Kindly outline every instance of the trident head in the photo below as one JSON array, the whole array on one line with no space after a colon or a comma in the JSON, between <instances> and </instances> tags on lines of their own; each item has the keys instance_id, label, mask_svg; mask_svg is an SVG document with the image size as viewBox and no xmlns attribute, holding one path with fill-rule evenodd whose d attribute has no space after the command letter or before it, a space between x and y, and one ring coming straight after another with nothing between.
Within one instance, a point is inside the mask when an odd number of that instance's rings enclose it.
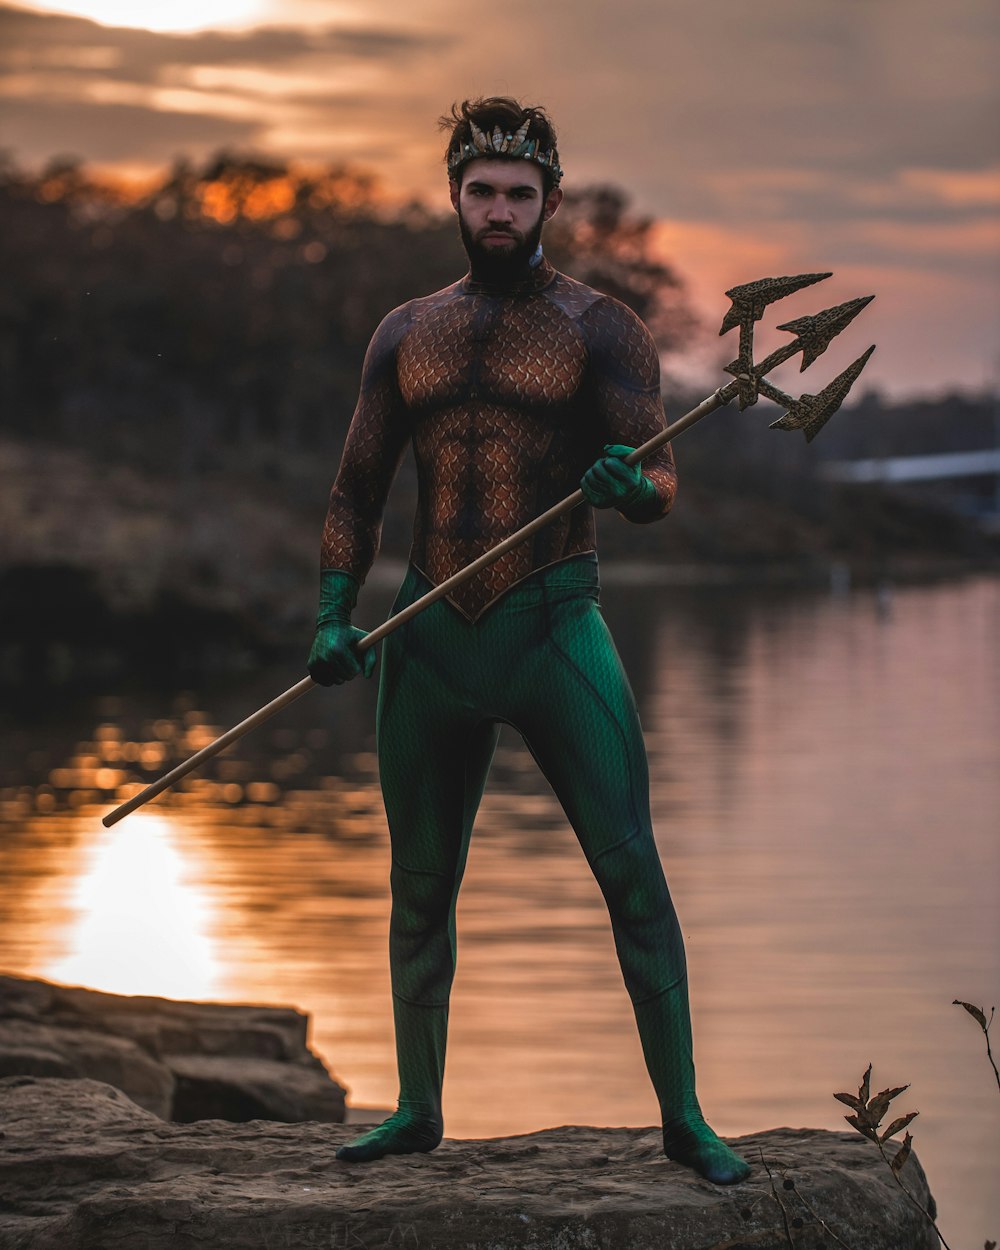
<instances>
[{"instance_id":1,"label":"trident head","mask_svg":"<svg viewBox=\"0 0 1000 1250\"><path fill-rule=\"evenodd\" d=\"M733 303L723 320L720 335L739 325L740 330L739 356L724 368L737 379L719 392L726 402L738 396L741 410L755 403L760 395L786 406L786 412L771 428L804 430L807 441L812 440L841 404L874 350L874 345L817 395L804 394L798 401L765 380L765 375L798 352L802 353L801 370L805 369L825 351L835 337L870 303L874 296L863 297L782 324L777 327L795 334L793 341L776 350L758 364L753 359L753 324L762 318L767 305L796 291L829 277L831 273L814 273L795 276L762 279L735 287L726 292Z\"/></svg>"}]
</instances>

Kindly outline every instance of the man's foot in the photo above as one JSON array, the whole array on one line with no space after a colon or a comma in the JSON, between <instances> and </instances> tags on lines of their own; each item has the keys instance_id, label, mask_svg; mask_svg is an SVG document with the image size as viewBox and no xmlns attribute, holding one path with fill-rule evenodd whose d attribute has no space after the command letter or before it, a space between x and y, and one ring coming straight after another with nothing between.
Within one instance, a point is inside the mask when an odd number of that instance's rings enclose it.
<instances>
[{"instance_id":1,"label":"man's foot","mask_svg":"<svg viewBox=\"0 0 1000 1250\"><path fill-rule=\"evenodd\" d=\"M431 1151L439 1145L443 1134L443 1124L440 1118L400 1108L384 1122L347 1145L340 1147L335 1154L337 1159L354 1162L366 1162L391 1154L405 1154Z\"/></svg>"},{"instance_id":2,"label":"man's foot","mask_svg":"<svg viewBox=\"0 0 1000 1250\"><path fill-rule=\"evenodd\" d=\"M710 1181L722 1185L738 1183L746 1178L751 1170L749 1165L717 1136L700 1115L689 1115L666 1121L663 1127L664 1150L667 1157L691 1168Z\"/></svg>"}]
</instances>

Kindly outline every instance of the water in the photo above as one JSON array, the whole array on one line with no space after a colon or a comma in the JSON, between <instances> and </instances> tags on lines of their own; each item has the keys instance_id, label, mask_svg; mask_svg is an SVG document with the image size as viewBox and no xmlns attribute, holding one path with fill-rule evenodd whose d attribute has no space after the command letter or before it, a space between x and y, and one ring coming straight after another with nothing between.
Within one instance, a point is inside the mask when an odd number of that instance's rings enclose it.
<instances>
[{"instance_id":1,"label":"water","mask_svg":"<svg viewBox=\"0 0 1000 1250\"><path fill-rule=\"evenodd\" d=\"M977 579L940 586L837 595L608 586L604 608L636 688L649 748L657 838L688 943L700 1092L710 1120L726 1135L783 1125L843 1128L835 1091L856 1089L870 1061L874 1089L911 1083L893 1109L921 1111L911 1128L954 1250L1000 1235L1000 1098L978 1026L952 999L992 1006L1000 983L998 814L1000 810L1000 582ZM388 850L373 753L374 685L312 693L176 794L104 831L99 819L131 776L146 781L300 677L299 656L286 667L193 695L115 694L70 705L49 695L2 732L0 964L8 970L121 992L294 1004L313 1015L313 1043L360 1106L390 1106L396 1094L387 960ZM516 737L505 731L477 826L459 909L460 946L445 1094L448 1134L463 1137L523 1132L561 1123L652 1124L657 1118L601 898L559 809ZM374 623L387 612L389 592L367 589L359 619Z\"/></svg>"}]
</instances>

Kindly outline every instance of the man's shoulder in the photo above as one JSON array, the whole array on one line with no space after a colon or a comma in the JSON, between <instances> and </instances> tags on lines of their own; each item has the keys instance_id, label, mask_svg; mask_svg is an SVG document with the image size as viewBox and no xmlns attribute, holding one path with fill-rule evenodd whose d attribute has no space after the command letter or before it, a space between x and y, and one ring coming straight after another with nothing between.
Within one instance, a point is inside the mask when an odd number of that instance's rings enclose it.
<instances>
[{"instance_id":1,"label":"man's shoulder","mask_svg":"<svg viewBox=\"0 0 1000 1250\"><path fill-rule=\"evenodd\" d=\"M382 348L398 346L399 341L408 329L427 312L463 296L461 279L446 287L427 295L415 297L399 305L386 314L375 331L372 342Z\"/></svg>"},{"instance_id":2,"label":"man's shoulder","mask_svg":"<svg viewBox=\"0 0 1000 1250\"><path fill-rule=\"evenodd\" d=\"M553 280L540 292L543 297L558 307L572 320L577 321L590 309L601 301L607 298L603 293L559 270L554 270Z\"/></svg>"},{"instance_id":3,"label":"man's shoulder","mask_svg":"<svg viewBox=\"0 0 1000 1250\"><path fill-rule=\"evenodd\" d=\"M608 336L649 337L649 330L635 311L618 299L560 271L556 271L555 281L543 293L579 323L587 338L603 339Z\"/></svg>"},{"instance_id":4,"label":"man's shoulder","mask_svg":"<svg viewBox=\"0 0 1000 1250\"><path fill-rule=\"evenodd\" d=\"M646 325L635 311L620 300L557 271L557 279L549 289L556 302L560 302L574 319L586 344L592 368L598 373L631 390L659 392L659 357L653 336Z\"/></svg>"},{"instance_id":5,"label":"man's shoulder","mask_svg":"<svg viewBox=\"0 0 1000 1250\"><path fill-rule=\"evenodd\" d=\"M459 279L440 290L424 295L415 297L394 309L389 317L399 316L411 322L425 312L463 297L464 293L463 284L463 279Z\"/></svg>"}]
</instances>

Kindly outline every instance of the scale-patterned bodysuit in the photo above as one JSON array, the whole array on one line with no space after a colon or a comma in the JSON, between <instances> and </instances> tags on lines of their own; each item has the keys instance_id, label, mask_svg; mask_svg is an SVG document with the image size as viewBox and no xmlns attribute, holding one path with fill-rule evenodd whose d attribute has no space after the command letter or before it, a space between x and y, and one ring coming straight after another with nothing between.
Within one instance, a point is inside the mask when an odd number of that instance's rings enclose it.
<instances>
[{"instance_id":1,"label":"scale-patterned bodysuit","mask_svg":"<svg viewBox=\"0 0 1000 1250\"><path fill-rule=\"evenodd\" d=\"M584 503L388 636L383 646L377 732L380 774L392 841L390 952L400 1089L398 1111L338 1154L353 1161L435 1147L443 1130L441 1103L449 998L456 960L455 907L475 817L502 722L518 729L568 814L608 904L619 957L662 1113L667 1153L715 1179L733 1180L746 1169L703 1122L695 1093L683 941L651 832L646 756L634 698L600 612L592 510ZM420 488L410 567L396 604L397 611L569 494L608 444L640 445L664 427L657 355L647 329L624 305L556 272L544 261L517 287L496 291L467 278L434 295L402 305L381 322L366 356L359 404L350 428L324 531L321 567L364 578L376 554L385 499L408 441L414 446ZM669 447L641 465L656 491L643 490L631 520L655 521L673 502L676 479Z\"/></svg>"},{"instance_id":2,"label":"scale-patterned bodysuit","mask_svg":"<svg viewBox=\"0 0 1000 1250\"><path fill-rule=\"evenodd\" d=\"M606 444L640 445L664 427L657 352L647 329L625 305L558 273L543 259L526 282L499 295L468 277L432 296L412 301L391 312L377 329L366 358L359 401L331 498L323 541L321 567L346 570L363 581L375 556L386 496L408 441L413 440L420 489L410 562L436 585L573 491ZM452 603L473 621L522 578L557 561L596 549L592 510L585 503L476 575L450 596ZM656 486L658 507L631 520L654 520L670 509L677 484L669 445L643 462L643 473Z\"/></svg>"}]
</instances>

